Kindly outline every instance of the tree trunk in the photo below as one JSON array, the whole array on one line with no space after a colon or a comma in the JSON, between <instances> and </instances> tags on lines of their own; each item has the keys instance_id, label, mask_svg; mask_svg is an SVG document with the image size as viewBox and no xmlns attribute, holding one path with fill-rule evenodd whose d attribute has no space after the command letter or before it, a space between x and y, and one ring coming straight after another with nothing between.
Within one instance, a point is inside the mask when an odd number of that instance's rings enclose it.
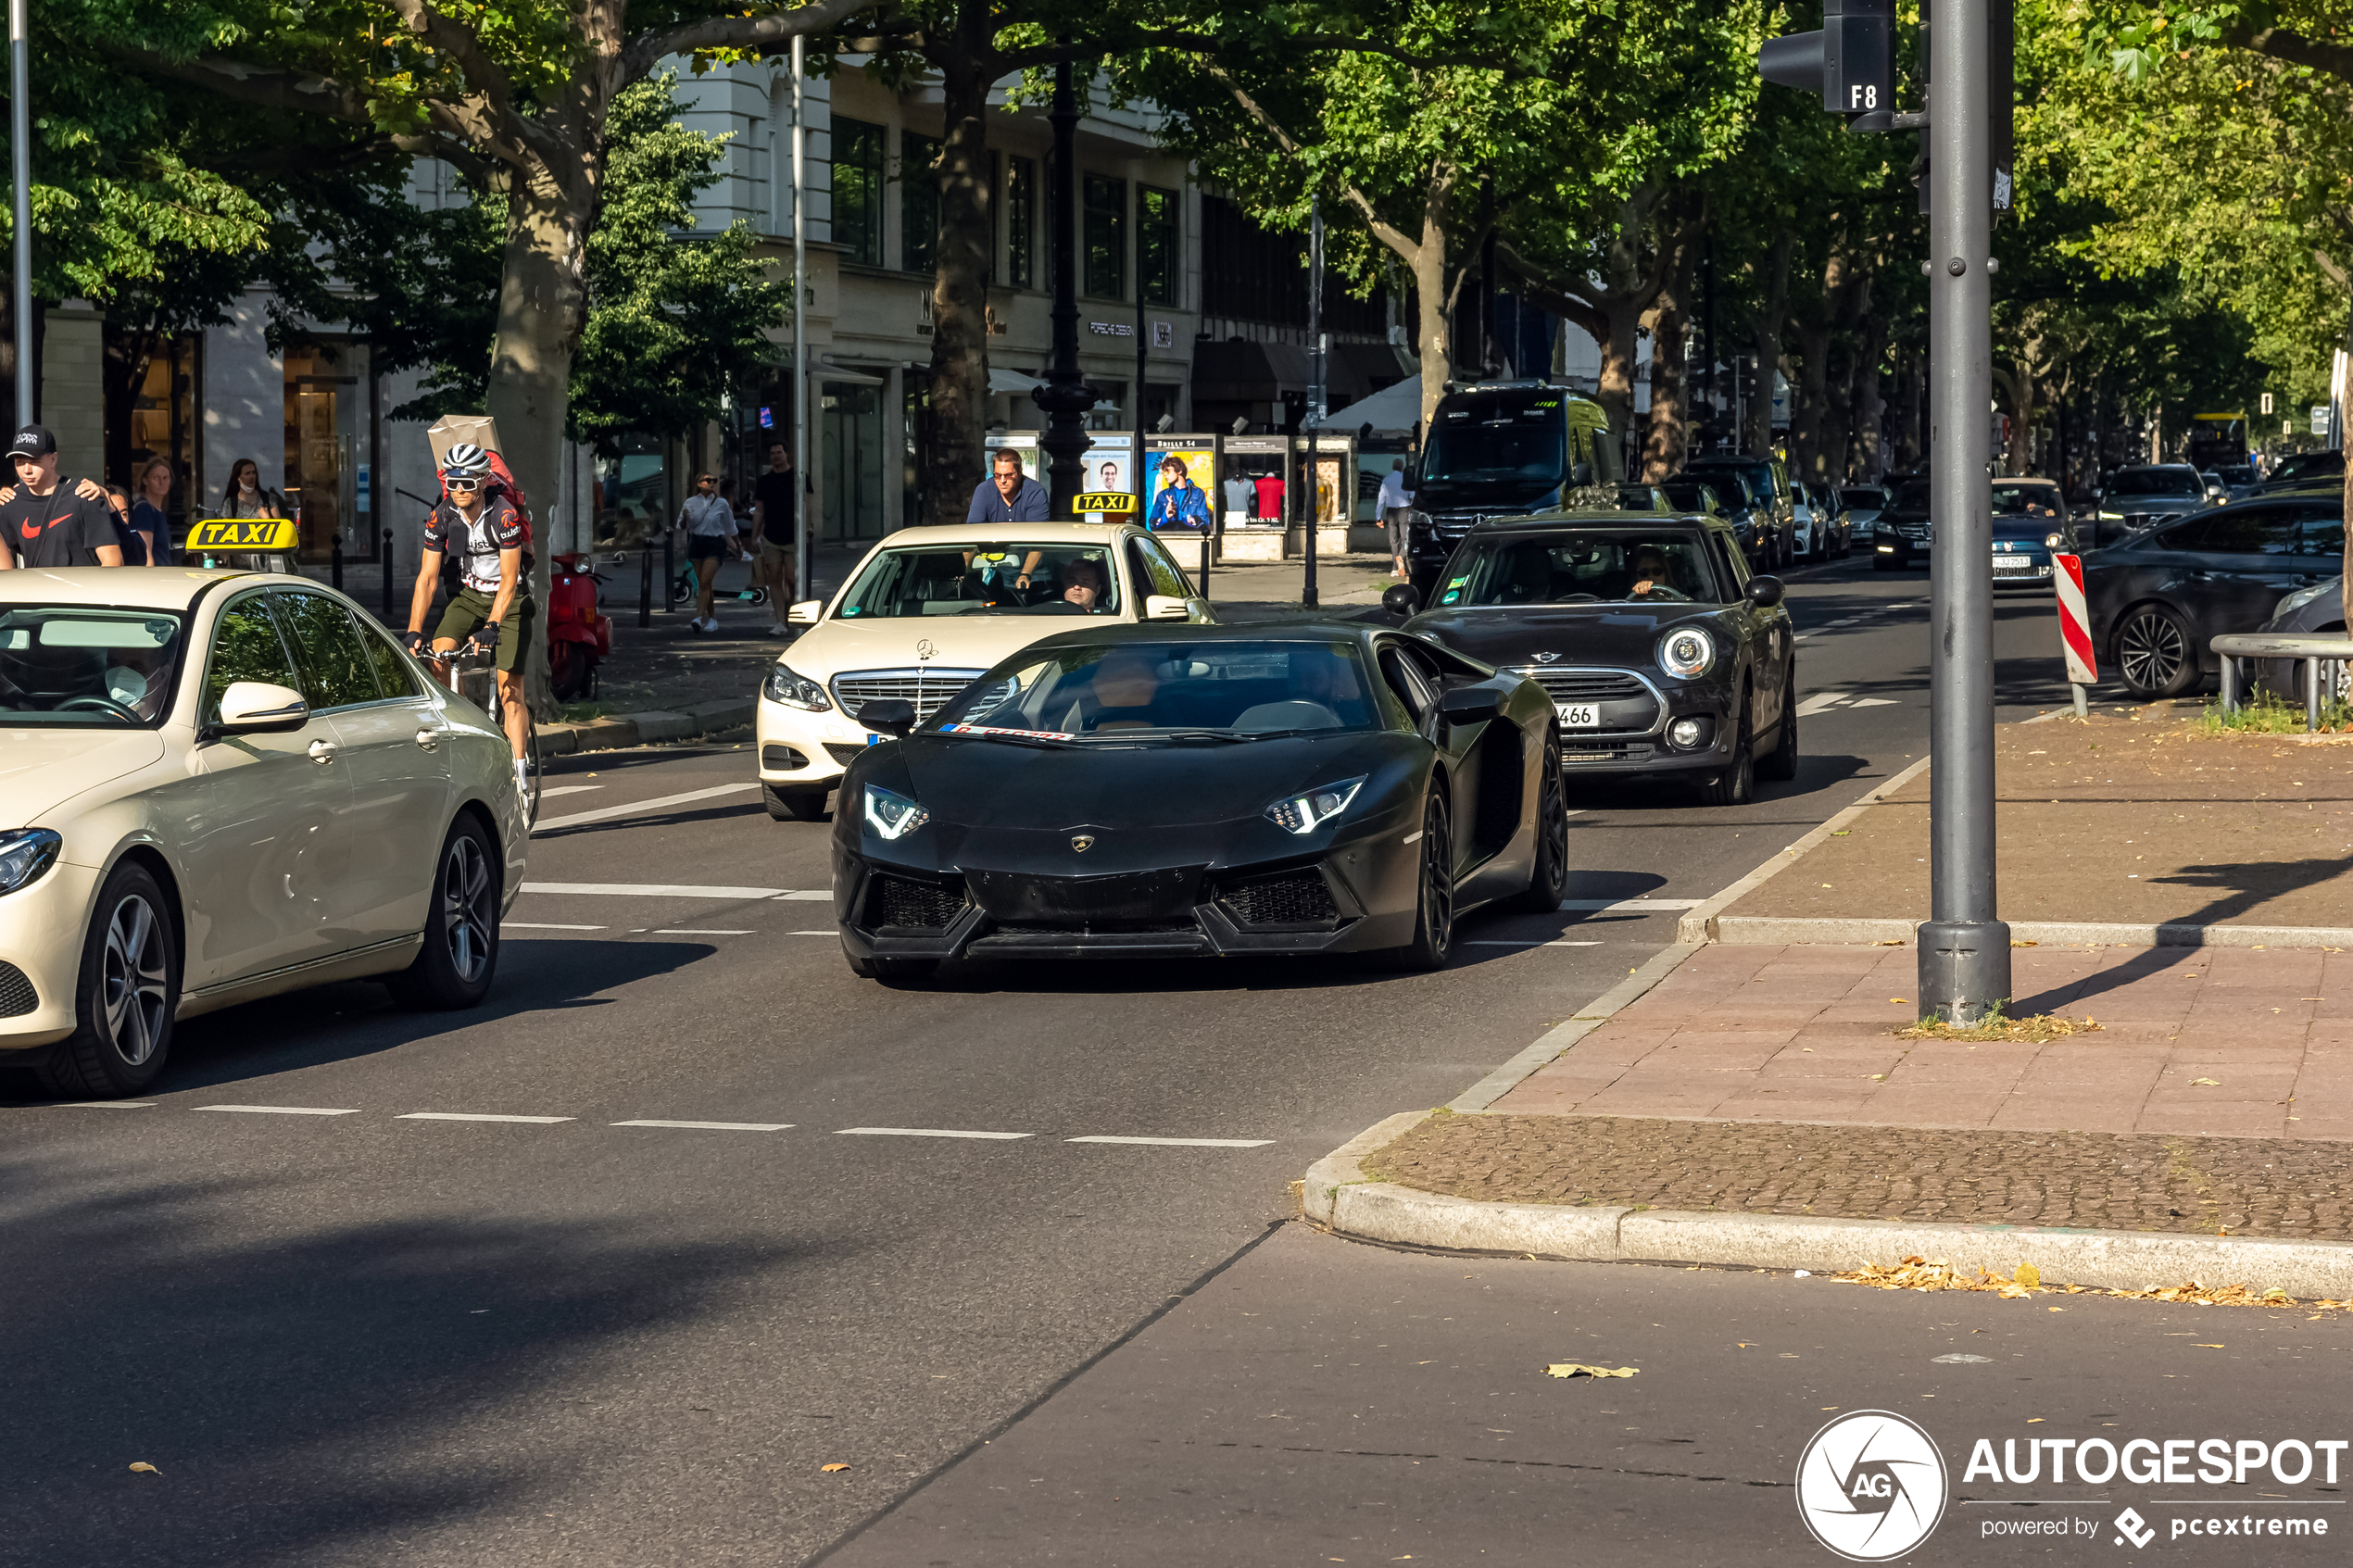
<instances>
[{"instance_id":1,"label":"tree trunk","mask_svg":"<svg viewBox=\"0 0 2353 1568\"><path fill-rule=\"evenodd\" d=\"M1680 299L1663 290L1659 303L1651 315L1652 352L1649 414L1643 448L1642 479L1653 483L1680 470L1685 457L1688 408L1687 321Z\"/></svg>"},{"instance_id":2,"label":"tree trunk","mask_svg":"<svg viewBox=\"0 0 2353 1568\"><path fill-rule=\"evenodd\" d=\"M1421 241L1406 257L1412 270L1417 299L1417 332L1420 349L1420 416L1423 441L1427 444L1436 408L1453 370L1453 341L1450 324L1447 234L1435 203L1426 207Z\"/></svg>"},{"instance_id":3,"label":"tree trunk","mask_svg":"<svg viewBox=\"0 0 2353 1568\"><path fill-rule=\"evenodd\" d=\"M1771 407L1774 381L1782 355L1783 332L1788 319L1789 277L1795 235L1785 232L1776 240L1766 258L1761 304L1752 323L1752 349L1757 360L1757 393L1743 410L1744 428L1740 435L1741 448L1753 457L1768 456L1771 448Z\"/></svg>"},{"instance_id":4,"label":"tree trunk","mask_svg":"<svg viewBox=\"0 0 2353 1568\"><path fill-rule=\"evenodd\" d=\"M488 376L486 410L496 421L505 458L533 507L535 527L531 591L544 609L551 583L548 521L560 500L572 362L585 322L587 301L585 275L585 243L595 217L594 188L567 187L541 164L511 182L495 345ZM557 715L544 655L525 659L527 698L535 716L544 721Z\"/></svg>"},{"instance_id":5,"label":"tree trunk","mask_svg":"<svg viewBox=\"0 0 2353 1568\"><path fill-rule=\"evenodd\" d=\"M958 7L952 50L935 53L931 60L943 75L945 134L935 173L938 194L928 426L922 470L923 516L927 524L962 522L970 496L981 483L988 382L988 301L991 199L986 133L987 97L995 71L986 47L992 29L988 9L977 0L966 0ZM1143 388L1137 388L1139 414Z\"/></svg>"},{"instance_id":6,"label":"tree trunk","mask_svg":"<svg viewBox=\"0 0 2353 1568\"><path fill-rule=\"evenodd\" d=\"M1868 311L1861 320L1856 353L1849 445L1855 475L1865 483L1877 483L1886 472L1886 451L1883 424L1887 410L1881 385L1881 365L1886 352L1884 322L1876 311Z\"/></svg>"},{"instance_id":7,"label":"tree trunk","mask_svg":"<svg viewBox=\"0 0 2353 1568\"><path fill-rule=\"evenodd\" d=\"M110 320L103 323L102 396L104 429L103 475L135 491L135 476L130 472L132 460L131 433L137 396L146 379L159 338L152 331L119 327Z\"/></svg>"}]
</instances>

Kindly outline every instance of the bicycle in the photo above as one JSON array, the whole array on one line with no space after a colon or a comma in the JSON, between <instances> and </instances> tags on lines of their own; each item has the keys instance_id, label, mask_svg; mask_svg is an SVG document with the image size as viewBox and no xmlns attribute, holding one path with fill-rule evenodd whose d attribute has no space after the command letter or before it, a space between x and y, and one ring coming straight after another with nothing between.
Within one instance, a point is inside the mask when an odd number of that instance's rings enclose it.
<instances>
[{"instance_id":1,"label":"bicycle","mask_svg":"<svg viewBox=\"0 0 2353 1568\"><path fill-rule=\"evenodd\" d=\"M495 652L472 652L470 644L462 643L447 655L451 677L450 689L476 702L504 731L504 717L496 682ZM545 766L535 719L527 702L521 703L525 733L522 805L527 829L535 828L545 790ZM487 689L480 698L466 690L468 675L488 675Z\"/></svg>"}]
</instances>

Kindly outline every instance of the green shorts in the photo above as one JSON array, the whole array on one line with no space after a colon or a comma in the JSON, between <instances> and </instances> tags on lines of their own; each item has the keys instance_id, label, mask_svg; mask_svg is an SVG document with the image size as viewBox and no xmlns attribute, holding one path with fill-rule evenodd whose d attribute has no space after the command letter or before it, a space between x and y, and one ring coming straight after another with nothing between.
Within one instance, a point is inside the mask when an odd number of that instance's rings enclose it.
<instances>
[{"instance_id":1,"label":"green shorts","mask_svg":"<svg viewBox=\"0 0 2353 1568\"><path fill-rule=\"evenodd\" d=\"M461 644L488 621L495 596L468 586L448 602L434 632L433 641L454 640ZM517 595L500 626L494 660L495 668L505 672L520 671L535 619L535 601L526 595Z\"/></svg>"}]
</instances>

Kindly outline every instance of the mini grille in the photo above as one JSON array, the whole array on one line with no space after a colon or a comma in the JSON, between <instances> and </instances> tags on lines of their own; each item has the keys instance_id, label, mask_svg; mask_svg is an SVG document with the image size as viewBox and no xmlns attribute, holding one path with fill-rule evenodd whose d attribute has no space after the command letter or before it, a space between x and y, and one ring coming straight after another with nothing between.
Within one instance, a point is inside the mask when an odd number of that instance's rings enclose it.
<instances>
[{"instance_id":1,"label":"mini grille","mask_svg":"<svg viewBox=\"0 0 2353 1568\"><path fill-rule=\"evenodd\" d=\"M761 757L761 766L772 771L797 771L805 769L810 765L809 759L796 748L776 744L770 744L762 746Z\"/></svg>"},{"instance_id":2,"label":"mini grille","mask_svg":"<svg viewBox=\"0 0 2353 1568\"><path fill-rule=\"evenodd\" d=\"M1655 746L1645 741L1613 745L1564 748L1563 760L1567 764L1642 759L1654 756Z\"/></svg>"},{"instance_id":3,"label":"mini grille","mask_svg":"<svg viewBox=\"0 0 2353 1568\"><path fill-rule=\"evenodd\" d=\"M1330 922L1340 914L1328 887L1320 874L1308 871L1246 883L1224 892L1224 900L1241 925L1284 925Z\"/></svg>"},{"instance_id":4,"label":"mini grille","mask_svg":"<svg viewBox=\"0 0 2353 1568\"><path fill-rule=\"evenodd\" d=\"M943 885L888 875L879 875L869 897L870 922L873 926L937 930L948 926L967 905L962 884Z\"/></svg>"},{"instance_id":5,"label":"mini grille","mask_svg":"<svg viewBox=\"0 0 2353 1568\"><path fill-rule=\"evenodd\" d=\"M1531 667L1516 671L1534 679L1557 702L1611 702L1642 700L1650 695L1639 678L1620 671Z\"/></svg>"},{"instance_id":6,"label":"mini grille","mask_svg":"<svg viewBox=\"0 0 2353 1568\"><path fill-rule=\"evenodd\" d=\"M862 671L838 673L831 683L834 697L845 714L854 721L865 702L887 698L905 699L913 705L918 722L928 721L938 709L984 671L971 669L924 669Z\"/></svg>"},{"instance_id":7,"label":"mini grille","mask_svg":"<svg viewBox=\"0 0 2353 1568\"><path fill-rule=\"evenodd\" d=\"M33 1011L38 1005L36 994L28 977L11 964L0 961L0 1017L16 1017Z\"/></svg>"},{"instance_id":8,"label":"mini grille","mask_svg":"<svg viewBox=\"0 0 2353 1568\"><path fill-rule=\"evenodd\" d=\"M866 749L865 746L827 742L824 748L834 761L846 767L854 760Z\"/></svg>"}]
</instances>

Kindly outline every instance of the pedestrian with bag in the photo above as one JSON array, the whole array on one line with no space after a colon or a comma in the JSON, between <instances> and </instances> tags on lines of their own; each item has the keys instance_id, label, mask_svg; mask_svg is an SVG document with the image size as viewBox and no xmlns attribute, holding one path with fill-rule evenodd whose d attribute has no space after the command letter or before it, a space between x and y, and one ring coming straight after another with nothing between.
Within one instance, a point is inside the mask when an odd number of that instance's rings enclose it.
<instances>
[{"instance_id":1,"label":"pedestrian with bag","mask_svg":"<svg viewBox=\"0 0 2353 1568\"><path fill-rule=\"evenodd\" d=\"M676 525L686 533L689 566L696 573L699 586L697 617L689 623L696 633L706 635L720 630L714 611L716 583L720 569L726 559L745 554L739 541L739 526L728 500L719 493L717 475L706 471L697 477L697 493L683 505Z\"/></svg>"},{"instance_id":2,"label":"pedestrian with bag","mask_svg":"<svg viewBox=\"0 0 2353 1568\"><path fill-rule=\"evenodd\" d=\"M59 477L57 447L54 434L42 425L29 423L16 431L8 451L16 483L0 495L0 568L19 569L122 566L126 562L105 497L107 492L85 480L69 487Z\"/></svg>"},{"instance_id":3,"label":"pedestrian with bag","mask_svg":"<svg viewBox=\"0 0 2353 1568\"><path fill-rule=\"evenodd\" d=\"M1390 471L1382 478L1378 495L1378 510L1387 531L1392 554L1395 574L1400 582L1409 581L1410 522L1412 512L1412 494L1405 489L1404 458L1393 458Z\"/></svg>"}]
</instances>

